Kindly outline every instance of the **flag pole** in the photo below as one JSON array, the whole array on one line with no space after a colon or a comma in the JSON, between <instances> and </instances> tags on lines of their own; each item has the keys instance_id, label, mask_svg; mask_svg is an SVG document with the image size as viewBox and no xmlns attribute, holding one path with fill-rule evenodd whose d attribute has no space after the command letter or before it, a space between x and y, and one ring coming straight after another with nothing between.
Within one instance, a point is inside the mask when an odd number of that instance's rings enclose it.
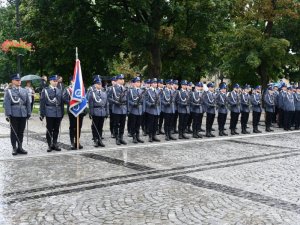
<instances>
[{"instance_id":1,"label":"flag pole","mask_svg":"<svg viewBox=\"0 0 300 225\"><path fill-rule=\"evenodd\" d=\"M76 140L77 146L76 147L78 151L79 147L79 114L77 117L77 127L76 132L77 130ZM78 60L78 47L76 47L76 60Z\"/></svg>"}]
</instances>

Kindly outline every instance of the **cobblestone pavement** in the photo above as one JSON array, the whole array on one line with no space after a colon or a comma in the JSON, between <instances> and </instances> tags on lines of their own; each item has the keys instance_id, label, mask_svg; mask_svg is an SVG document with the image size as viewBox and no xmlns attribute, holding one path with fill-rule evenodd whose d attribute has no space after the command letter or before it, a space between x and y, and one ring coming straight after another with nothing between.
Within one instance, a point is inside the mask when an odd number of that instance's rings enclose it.
<instances>
[{"instance_id":1,"label":"cobblestone pavement","mask_svg":"<svg viewBox=\"0 0 300 225\"><path fill-rule=\"evenodd\" d=\"M30 153L26 156L12 157L9 136L9 125L1 114L0 119L0 224L8 225L13 224L81 224L188 224L239 225L288 224L295 225L300 224L300 144L298 131L285 132L277 129L272 133L253 134L223 137L183 140L165 142L163 136L160 143L133 144L127 136L128 145L117 147L108 132L108 122L105 123L104 148L94 148L91 142L90 121L85 119L81 141L84 149L76 151L68 151L68 120L64 119L61 131L60 144L64 150L60 152L46 153L45 129L36 116L29 120L29 134L28 145L25 137L25 147Z\"/></svg>"}]
</instances>

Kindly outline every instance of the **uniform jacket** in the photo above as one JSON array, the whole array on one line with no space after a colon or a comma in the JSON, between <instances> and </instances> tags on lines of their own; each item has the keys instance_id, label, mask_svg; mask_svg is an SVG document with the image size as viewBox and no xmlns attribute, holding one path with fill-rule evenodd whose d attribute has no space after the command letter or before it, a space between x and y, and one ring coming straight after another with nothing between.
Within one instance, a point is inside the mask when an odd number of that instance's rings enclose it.
<instances>
[{"instance_id":1,"label":"uniform jacket","mask_svg":"<svg viewBox=\"0 0 300 225\"><path fill-rule=\"evenodd\" d=\"M261 103L261 94L257 93L253 93L251 96L252 111L255 112L262 112Z\"/></svg>"},{"instance_id":2,"label":"uniform jacket","mask_svg":"<svg viewBox=\"0 0 300 225\"><path fill-rule=\"evenodd\" d=\"M189 93L186 89L185 91L181 89L181 90L178 91L177 98L176 97L177 107L178 113L189 114L190 112L190 104Z\"/></svg>"},{"instance_id":3,"label":"uniform jacket","mask_svg":"<svg viewBox=\"0 0 300 225\"><path fill-rule=\"evenodd\" d=\"M40 103L40 115L43 116L57 118L61 118L64 116L64 112L63 95L62 90L50 86L43 89L41 94Z\"/></svg>"},{"instance_id":4,"label":"uniform jacket","mask_svg":"<svg viewBox=\"0 0 300 225\"><path fill-rule=\"evenodd\" d=\"M112 106L112 112L113 114L117 114L126 115L127 113L127 91L124 86L116 85L111 88L111 90L108 96L109 102Z\"/></svg>"},{"instance_id":5,"label":"uniform jacket","mask_svg":"<svg viewBox=\"0 0 300 225\"><path fill-rule=\"evenodd\" d=\"M89 92L88 101L90 113L93 116L104 117L108 115L109 113L107 94L105 91L101 90L94 89L94 90Z\"/></svg>"},{"instance_id":6,"label":"uniform jacket","mask_svg":"<svg viewBox=\"0 0 300 225\"><path fill-rule=\"evenodd\" d=\"M231 112L240 113L240 98L239 94L234 91L233 91L229 93L228 98L228 102L230 106L230 110Z\"/></svg>"},{"instance_id":7,"label":"uniform jacket","mask_svg":"<svg viewBox=\"0 0 300 225\"><path fill-rule=\"evenodd\" d=\"M20 88L12 87L13 88L8 88L5 92L4 100L5 116L20 117L30 117L31 113L31 106L30 101L27 90L21 87Z\"/></svg>"},{"instance_id":8,"label":"uniform jacket","mask_svg":"<svg viewBox=\"0 0 300 225\"><path fill-rule=\"evenodd\" d=\"M145 90L143 90L139 88L131 88L129 92L127 98L128 96L128 111L130 114L137 115L142 115L143 113L143 105Z\"/></svg>"},{"instance_id":9,"label":"uniform jacket","mask_svg":"<svg viewBox=\"0 0 300 225\"><path fill-rule=\"evenodd\" d=\"M204 103L206 108L206 112L211 114L215 114L216 102L216 98L215 93L208 91L206 93L205 91L204 98Z\"/></svg>"},{"instance_id":10,"label":"uniform jacket","mask_svg":"<svg viewBox=\"0 0 300 225\"><path fill-rule=\"evenodd\" d=\"M295 107L294 98L293 94L287 93L287 94L283 96L283 110L286 111L295 111Z\"/></svg>"},{"instance_id":11,"label":"uniform jacket","mask_svg":"<svg viewBox=\"0 0 300 225\"><path fill-rule=\"evenodd\" d=\"M271 94L267 92L266 94L265 92L264 99L264 103L265 111L268 112L274 113L275 111L275 98L274 93L272 96Z\"/></svg>"},{"instance_id":12,"label":"uniform jacket","mask_svg":"<svg viewBox=\"0 0 300 225\"><path fill-rule=\"evenodd\" d=\"M216 99L216 103L218 107L218 113L226 114L228 113L227 106L227 95L225 93L221 93L221 92L217 95Z\"/></svg>"},{"instance_id":13,"label":"uniform jacket","mask_svg":"<svg viewBox=\"0 0 300 225\"><path fill-rule=\"evenodd\" d=\"M196 91L190 92L190 102L191 112L196 113L204 113L203 102L203 93L199 91L198 91L194 90Z\"/></svg>"},{"instance_id":14,"label":"uniform jacket","mask_svg":"<svg viewBox=\"0 0 300 225\"><path fill-rule=\"evenodd\" d=\"M250 111L250 100L251 96L247 93L242 93L240 97L241 97L241 112L244 112L249 113Z\"/></svg>"},{"instance_id":15,"label":"uniform jacket","mask_svg":"<svg viewBox=\"0 0 300 225\"><path fill-rule=\"evenodd\" d=\"M176 92L175 92L170 89L166 88L162 91L161 98L161 102L162 112L167 113L175 113L176 108L175 103L176 105L176 101L175 96Z\"/></svg>"},{"instance_id":16,"label":"uniform jacket","mask_svg":"<svg viewBox=\"0 0 300 225\"><path fill-rule=\"evenodd\" d=\"M145 98L145 112L152 115L160 115L161 109L160 91L156 89L152 88L149 88L146 93Z\"/></svg>"},{"instance_id":17,"label":"uniform jacket","mask_svg":"<svg viewBox=\"0 0 300 225\"><path fill-rule=\"evenodd\" d=\"M300 111L300 94L296 93L294 93L294 97L295 109L296 111Z\"/></svg>"}]
</instances>

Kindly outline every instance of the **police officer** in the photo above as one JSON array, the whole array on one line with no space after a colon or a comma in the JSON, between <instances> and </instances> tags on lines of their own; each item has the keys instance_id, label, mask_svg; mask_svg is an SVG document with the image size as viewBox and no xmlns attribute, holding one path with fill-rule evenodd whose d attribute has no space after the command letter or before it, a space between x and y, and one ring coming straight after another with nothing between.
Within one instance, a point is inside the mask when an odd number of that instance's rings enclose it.
<instances>
[{"instance_id":1,"label":"police officer","mask_svg":"<svg viewBox=\"0 0 300 225\"><path fill-rule=\"evenodd\" d=\"M147 136L149 132L148 133L147 121L147 117L148 115L146 111L145 113L146 107L146 102L144 97L143 100L143 107L142 124L143 136ZM143 89L147 92L147 91L150 87L151 83L151 79L148 79L144 81L144 85Z\"/></svg>"},{"instance_id":2,"label":"police officer","mask_svg":"<svg viewBox=\"0 0 300 225\"><path fill-rule=\"evenodd\" d=\"M288 131L291 130L292 120L295 110L295 106L293 92L292 87L289 87L288 86L286 95L283 96L283 101L284 119L284 130Z\"/></svg>"},{"instance_id":3,"label":"police officer","mask_svg":"<svg viewBox=\"0 0 300 225\"><path fill-rule=\"evenodd\" d=\"M208 91L205 92L204 98L204 102L206 110L206 137L215 137L215 136L212 132L212 128L215 116L216 101L216 97L214 91L214 84L210 82L210 83L207 84Z\"/></svg>"},{"instance_id":4,"label":"police officer","mask_svg":"<svg viewBox=\"0 0 300 225\"><path fill-rule=\"evenodd\" d=\"M300 122L300 86L299 86L296 88L296 92L294 94L295 110L295 130L299 130Z\"/></svg>"},{"instance_id":5,"label":"police officer","mask_svg":"<svg viewBox=\"0 0 300 225\"><path fill-rule=\"evenodd\" d=\"M188 92L187 89L188 82L186 80L182 80L181 83L181 88L178 92L176 100L177 105L178 109L179 123L178 129L179 133L179 139L189 139L189 137L185 135L185 132L187 125L190 112L190 101L189 97L190 97Z\"/></svg>"},{"instance_id":6,"label":"police officer","mask_svg":"<svg viewBox=\"0 0 300 225\"><path fill-rule=\"evenodd\" d=\"M278 88L278 84L274 84L273 88L274 94L273 92L274 96L275 110L274 115L273 113L272 123L276 123L277 122L278 108L278 97L279 93Z\"/></svg>"},{"instance_id":7,"label":"police officer","mask_svg":"<svg viewBox=\"0 0 300 225\"><path fill-rule=\"evenodd\" d=\"M162 110L160 113L159 120L158 130L157 134L165 134L165 133L162 129L164 117L163 114ZM162 79L158 79L158 85L157 90L158 88L160 94L161 96L164 89L164 80Z\"/></svg>"},{"instance_id":8,"label":"police officer","mask_svg":"<svg viewBox=\"0 0 300 225\"><path fill-rule=\"evenodd\" d=\"M235 84L233 87L233 91L230 92L228 96L228 102L230 106L231 116L230 121L230 125L231 135L236 135L240 133L236 132L236 127L237 125L240 112L240 100L239 91L240 87L239 84Z\"/></svg>"},{"instance_id":9,"label":"police officer","mask_svg":"<svg viewBox=\"0 0 300 225\"><path fill-rule=\"evenodd\" d=\"M173 119L175 112L175 104L176 100L174 95L173 94L172 87L173 81L172 79L168 79L167 81L166 79L166 86L163 91L161 97L161 111L163 112L164 118L164 124L165 140L167 141L172 140L176 140L176 138L172 136L171 131L172 131L172 127Z\"/></svg>"},{"instance_id":10,"label":"police officer","mask_svg":"<svg viewBox=\"0 0 300 225\"><path fill-rule=\"evenodd\" d=\"M112 87L112 89L108 96L109 102L109 104L112 104L112 116L114 121L113 128L114 134L116 138L116 144L118 145L122 145L120 144L126 145L127 143L123 139L126 120L127 112L127 90L124 86L124 74L120 74L116 76L116 85Z\"/></svg>"},{"instance_id":11,"label":"police officer","mask_svg":"<svg viewBox=\"0 0 300 225\"><path fill-rule=\"evenodd\" d=\"M172 133L177 134L178 132L177 128L178 112L178 107L176 102L175 105L175 113L173 117L173 122ZM178 87L179 83L178 80L173 80L172 90L172 94L176 100L178 92L179 85Z\"/></svg>"},{"instance_id":12,"label":"police officer","mask_svg":"<svg viewBox=\"0 0 300 225\"><path fill-rule=\"evenodd\" d=\"M287 87L285 83L282 83L281 86L281 90L277 96L277 99L276 99L278 103L278 122L279 128L283 128L284 126L284 105L283 98L286 96L287 92Z\"/></svg>"},{"instance_id":13,"label":"police officer","mask_svg":"<svg viewBox=\"0 0 300 225\"><path fill-rule=\"evenodd\" d=\"M23 149L23 139L26 122L31 116L31 106L30 101L27 90L21 87L21 78L19 74L12 74L11 79L12 85L5 91L4 102L5 113L6 119L10 124L11 131L10 133L10 137L13 150L11 155L17 155L18 153L23 154L27 154L27 151ZM18 142L18 148L17 144Z\"/></svg>"},{"instance_id":14,"label":"police officer","mask_svg":"<svg viewBox=\"0 0 300 225\"><path fill-rule=\"evenodd\" d=\"M94 80L94 89L90 92L88 97L89 111L90 115L89 116L92 121L92 132L94 143L94 147L105 147L105 146L102 141L102 134L104 121L107 117L109 113L107 94L102 88L102 82L100 77L95 77Z\"/></svg>"},{"instance_id":15,"label":"police officer","mask_svg":"<svg viewBox=\"0 0 300 225\"><path fill-rule=\"evenodd\" d=\"M251 96L251 100L253 116L253 132L256 133L262 133L260 132L262 131L258 130L258 126L260 119L262 110L261 105L261 86L256 86Z\"/></svg>"},{"instance_id":16,"label":"police officer","mask_svg":"<svg viewBox=\"0 0 300 225\"><path fill-rule=\"evenodd\" d=\"M67 104L67 110L69 121L69 136L71 145L69 149L70 150L76 150L77 148L77 117L74 116L70 111L69 107L72 94L73 85L73 81L71 79L71 83L70 86L66 87L63 93L63 99L65 104ZM83 121L83 119L87 112L85 108L84 111L79 114L79 138L80 138ZM93 85L89 90L87 96L93 91L95 87ZM79 149L82 149L83 147L79 142L78 147L79 145Z\"/></svg>"},{"instance_id":17,"label":"police officer","mask_svg":"<svg viewBox=\"0 0 300 225\"><path fill-rule=\"evenodd\" d=\"M275 98L273 88L274 87L270 86L264 96L264 104L266 116L265 120L266 130L268 132L270 132L275 131L271 129L272 122L273 116L273 115L275 112Z\"/></svg>"},{"instance_id":18,"label":"police officer","mask_svg":"<svg viewBox=\"0 0 300 225\"><path fill-rule=\"evenodd\" d=\"M46 118L46 137L48 145L47 153L53 151L51 150L61 151L61 148L58 146L57 141L59 133L59 129L61 121L64 115L64 111L63 96L62 90L57 88L58 80L58 75L53 75L49 77L50 85L42 90L40 101L40 119L42 122L45 116Z\"/></svg>"},{"instance_id":19,"label":"police officer","mask_svg":"<svg viewBox=\"0 0 300 225\"><path fill-rule=\"evenodd\" d=\"M192 134L193 132L192 128L191 127L193 122L193 118L191 113L190 112L188 119L187 125L187 129L186 132ZM194 86L193 82L188 82L187 89L187 90L189 94L189 97L193 91L193 86Z\"/></svg>"},{"instance_id":20,"label":"police officer","mask_svg":"<svg viewBox=\"0 0 300 225\"><path fill-rule=\"evenodd\" d=\"M226 120L228 111L227 108L227 103L228 105L226 92L227 87L226 84L221 84L219 88L219 92L216 98L216 102L218 109L218 119L217 117L219 132L219 136L228 136L228 134L224 132Z\"/></svg>"},{"instance_id":21,"label":"police officer","mask_svg":"<svg viewBox=\"0 0 300 225\"><path fill-rule=\"evenodd\" d=\"M113 128L114 120L112 110L112 104L109 104L109 111L110 119L109 126L111 134L112 139L113 138L116 138L114 134ZM116 76L115 76L111 78L111 86L108 87L107 94L109 97L111 94L112 89L116 84Z\"/></svg>"},{"instance_id":22,"label":"police officer","mask_svg":"<svg viewBox=\"0 0 300 225\"><path fill-rule=\"evenodd\" d=\"M157 88L157 79L155 78L151 80L151 86L147 91L145 97L145 111L147 114L147 121L146 121L148 129L149 135L149 142L153 142L154 141L158 142L160 141L156 136L156 135L158 128L158 118L160 114L161 108L161 103L159 90Z\"/></svg>"},{"instance_id":23,"label":"police officer","mask_svg":"<svg viewBox=\"0 0 300 225\"><path fill-rule=\"evenodd\" d=\"M242 134L248 134L251 132L247 131L247 126L249 118L250 110L250 97L249 93L250 91L250 87L249 85L245 85L242 92L241 97L241 122Z\"/></svg>"},{"instance_id":24,"label":"police officer","mask_svg":"<svg viewBox=\"0 0 300 225\"><path fill-rule=\"evenodd\" d=\"M192 119L192 128L193 138L202 138L202 136L200 133L201 124L200 121L202 121L204 111L203 108L203 93L200 91L203 86L202 82L198 82L195 84L195 88L193 92L192 90L190 93L190 108Z\"/></svg>"},{"instance_id":25,"label":"police officer","mask_svg":"<svg viewBox=\"0 0 300 225\"><path fill-rule=\"evenodd\" d=\"M128 97L128 114L129 112L128 118L131 122L128 124L130 127L131 136L133 137L133 143L144 143L144 142L140 137L140 129L142 120L143 110L143 101L144 95L146 91L141 89L141 81L140 77L136 77L132 79L133 88L129 90Z\"/></svg>"}]
</instances>

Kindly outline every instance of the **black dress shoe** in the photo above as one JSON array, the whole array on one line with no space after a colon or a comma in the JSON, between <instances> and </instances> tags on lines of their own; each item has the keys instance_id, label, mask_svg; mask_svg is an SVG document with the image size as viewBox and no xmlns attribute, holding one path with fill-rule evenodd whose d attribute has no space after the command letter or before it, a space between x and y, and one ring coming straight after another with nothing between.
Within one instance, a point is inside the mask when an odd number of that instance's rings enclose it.
<instances>
[{"instance_id":1,"label":"black dress shoe","mask_svg":"<svg viewBox=\"0 0 300 225\"><path fill-rule=\"evenodd\" d=\"M53 147L53 150L57 151L61 151L61 149L56 143Z\"/></svg>"},{"instance_id":2,"label":"black dress shoe","mask_svg":"<svg viewBox=\"0 0 300 225\"><path fill-rule=\"evenodd\" d=\"M102 147L106 147L105 146L102 141L101 138L98 142L98 146Z\"/></svg>"},{"instance_id":3,"label":"black dress shoe","mask_svg":"<svg viewBox=\"0 0 300 225\"><path fill-rule=\"evenodd\" d=\"M215 135L211 133L210 132L210 137L215 137Z\"/></svg>"},{"instance_id":4,"label":"black dress shoe","mask_svg":"<svg viewBox=\"0 0 300 225\"><path fill-rule=\"evenodd\" d=\"M52 150L52 146L48 146L47 152L52 152L53 148Z\"/></svg>"},{"instance_id":5,"label":"black dress shoe","mask_svg":"<svg viewBox=\"0 0 300 225\"><path fill-rule=\"evenodd\" d=\"M144 143L144 142L141 138L140 140L140 136L138 134L137 137L137 141L140 143Z\"/></svg>"},{"instance_id":6,"label":"black dress shoe","mask_svg":"<svg viewBox=\"0 0 300 225\"><path fill-rule=\"evenodd\" d=\"M12 155L17 155L18 153L18 151L16 147L14 147L12 153Z\"/></svg>"},{"instance_id":7,"label":"black dress shoe","mask_svg":"<svg viewBox=\"0 0 300 225\"><path fill-rule=\"evenodd\" d=\"M160 138L159 140L154 134L153 137L154 138L152 138L154 142L160 142Z\"/></svg>"},{"instance_id":8,"label":"black dress shoe","mask_svg":"<svg viewBox=\"0 0 300 225\"><path fill-rule=\"evenodd\" d=\"M23 146L20 146L17 150L18 153L21 154L27 154L28 152L21 147Z\"/></svg>"},{"instance_id":9,"label":"black dress shoe","mask_svg":"<svg viewBox=\"0 0 300 225\"><path fill-rule=\"evenodd\" d=\"M127 145L127 142L125 140L124 142L123 135L121 135L120 138L120 143L124 145Z\"/></svg>"},{"instance_id":10,"label":"black dress shoe","mask_svg":"<svg viewBox=\"0 0 300 225\"><path fill-rule=\"evenodd\" d=\"M222 132L223 136L228 136L228 134L223 131Z\"/></svg>"},{"instance_id":11,"label":"black dress shoe","mask_svg":"<svg viewBox=\"0 0 300 225\"><path fill-rule=\"evenodd\" d=\"M219 136L223 136L223 132L221 131L219 131Z\"/></svg>"},{"instance_id":12,"label":"black dress shoe","mask_svg":"<svg viewBox=\"0 0 300 225\"><path fill-rule=\"evenodd\" d=\"M99 143L97 139L94 141L94 147L99 147Z\"/></svg>"}]
</instances>

